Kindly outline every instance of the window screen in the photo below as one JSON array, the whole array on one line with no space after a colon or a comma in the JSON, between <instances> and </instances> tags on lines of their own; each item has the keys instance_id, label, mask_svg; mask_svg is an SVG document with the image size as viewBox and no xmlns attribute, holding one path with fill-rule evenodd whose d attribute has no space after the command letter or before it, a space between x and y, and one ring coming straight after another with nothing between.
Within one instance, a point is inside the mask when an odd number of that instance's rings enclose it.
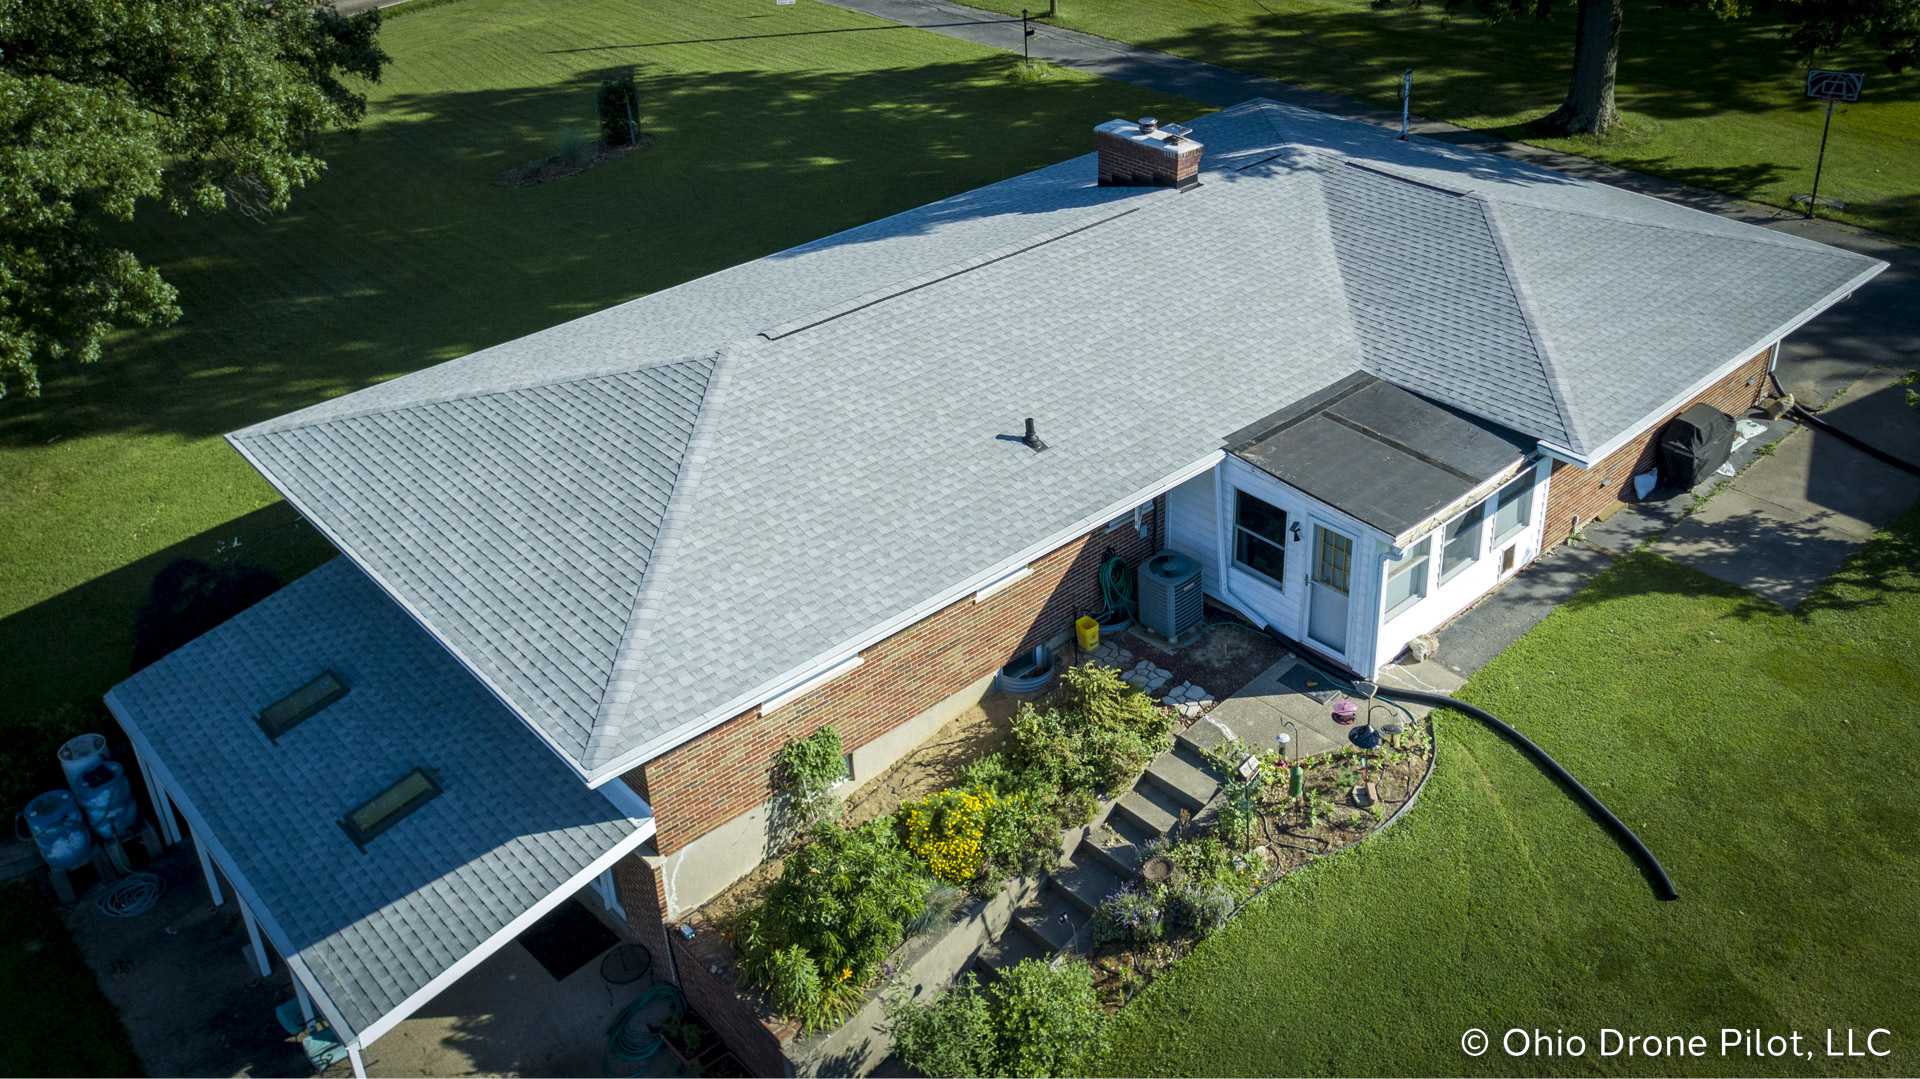
<instances>
[{"instance_id":1,"label":"window screen","mask_svg":"<svg viewBox=\"0 0 1920 1079\"><path fill-rule=\"evenodd\" d=\"M1495 544L1499 543L1524 529L1530 522L1535 475L1532 469L1528 469L1498 493L1494 521Z\"/></svg>"},{"instance_id":2,"label":"window screen","mask_svg":"<svg viewBox=\"0 0 1920 1079\"><path fill-rule=\"evenodd\" d=\"M269 739L277 744L277 739L291 729L345 695L348 689L343 680L333 671L327 670L318 677L265 708L255 718L256 722Z\"/></svg>"},{"instance_id":3,"label":"window screen","mask_svg":"<svg viewBox=\"0 0 1920 1079\"><path fill-rule=\"evenodd\" d=\"M357 846L364 850L366 843L441 793L442 789L425 769L415 768L401 779L351 811L339 823Z\"/></svg>"},{"instance_id":4,"label":"window screen","mask_svg":"<svg viewBox=\"0 0 1920 1079\"><path fill-rule=\"evenodd\" d=\"M1285 512L1245 493L1236 491L1234 558L1236 565L1269 579L1276 587L1283 587L1287 516Z\"/></svg>"},{"instance_id":5,"label":"window screen","mask_svg":"<svg viewBox=\"0 0 1920 1079\"><path fill-rule=\"evenodd\" d=\"M1385 603L1387 615L1391 616L1417 602L1427 594L1432 537L1428 536L1406 550L1400 558L1388 561Z\"/></svg>"},{"instance_id":6,"label":"window screen","mask_svg":"<svg viewBox=\"0 0 1920 1079\"><path fill-rule=\"evenodd\" d=\"M1487 503L1481 502L1445 527L1441 572L1441 579L1443 583L1479 558L1481 553L1482 526Z\"/></svg>"}]
</instances>

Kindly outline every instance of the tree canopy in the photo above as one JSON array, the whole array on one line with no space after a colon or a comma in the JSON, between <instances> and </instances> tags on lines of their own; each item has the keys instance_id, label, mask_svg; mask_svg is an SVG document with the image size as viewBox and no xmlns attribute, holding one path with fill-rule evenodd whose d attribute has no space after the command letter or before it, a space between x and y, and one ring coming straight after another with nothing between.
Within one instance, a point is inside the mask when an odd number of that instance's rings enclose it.
<instances>
[{"instance_id":1,"label":"tree canopy","mask_svg":"<svg viewBox=\"0 0 1920 1079\"><path fill-rule=\"evenodd\" d=\"M328 129L352 129L365 114L365 99L345 79L377 80L388 58L378 45L379 12L342 17L330 6L271 0L0 0L0 397L13 385L37 395L41 364L95 360L105 335L116 326L166 324L179 316L175 293L156 271L102 236L103 217L129 221L144 199L179 213L284 209L293 190L321 174L318 137Z\"/></svg>"}]
</instances>

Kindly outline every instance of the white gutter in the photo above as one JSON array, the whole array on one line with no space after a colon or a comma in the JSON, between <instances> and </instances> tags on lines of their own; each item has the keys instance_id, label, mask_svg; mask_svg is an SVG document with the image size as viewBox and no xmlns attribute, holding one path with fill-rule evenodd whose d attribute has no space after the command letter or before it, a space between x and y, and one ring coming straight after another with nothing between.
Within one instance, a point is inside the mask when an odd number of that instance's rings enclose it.
<instances>
[{"instance_id":1,"label":"white gutter","mask_svg":"<svg viewBox=\"0 0 1920 1079\"><path fill-rule=\"evenodd\" d=\"M1545 440L1539 442L1539 449L1550 456L1582 468L1590 468L1644 433L1663 418L1671 415L1764 349L1774 348L1774 360L1769 361L1769 371L1777 359L1779 342L1853 293L1887 268L1888 262L1876 260L1872 266L1795 317L1748 346L1654 410L1640 423L1608 439L1592 450L1581 453Z\"/></svg>"},{"instance_id":2,"label":"white gutter","mask_svg":"<svg viewBox=\"0 0 1920 1079\"><path fill-rule=\"evenodd\" d=\"M655 821L650 813L631 834L438 975L363 1030L357 1031L347 1022L261 898L151 744L109 691L103 699L134 745L142 761L167 789L167 796L188 821L194 843L212 858L233 888L237 900L253 913L271 944L349 1050L357 1052L376 1040L591 882L655 834ZM624 798L614 797L616 805L628 799L645 806L628 788Z\"/></svg>"},{"instance_id":3,"label":"white gutter","mask_svg":"<svg viewBox=\"0 0 1920 1079\"><path fill-rule=\"evenodd\" d=\"M782 689L826 672L886 638L1004 578L1075 539L1099 529L1115 517L1216 466L1226 456L1223 450L1214 450L1201 459L1062 528L975 575L781 675L740 694L703 714L698 719L628 751L587 777L588 785L597 787L644 762L693 739L778 694Z\"/></svg>"}]
</instances>

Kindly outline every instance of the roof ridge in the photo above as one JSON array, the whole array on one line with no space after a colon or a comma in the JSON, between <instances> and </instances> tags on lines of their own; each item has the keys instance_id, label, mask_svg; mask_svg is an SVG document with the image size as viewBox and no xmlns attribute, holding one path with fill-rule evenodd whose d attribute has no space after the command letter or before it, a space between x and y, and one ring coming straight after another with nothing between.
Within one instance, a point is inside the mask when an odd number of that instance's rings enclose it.
<instances>
[{"instance_id":1,"label":"roof ridge","mask_svg":"<svg viewBox=\"0 0 1920 1079\"><path fill-rule=\"evenodd\" d=\"M1625 217L1524 200L1491 197L1481 192L1474 193L1489 202L1498 202L1504 206L1594 220L1625 226L1651 228L1773 247L1783 247L1806 253L1830 253L1841 257L1872 261L1870 257L1820 242L1774 232L1760 225L1718 216L1683 205L1596 181L1584 181L1609 190L1639 195L1658 204L1701 214L1709 219L1748 226L1747 230L1737 234L1675 222L1642 221Z\"/></svg>"},{"instance_id":2,"label":"roof ridge","mask_svg":"<svg viewBox=\"0 0 1920 1079\"><path fill-rule=\"evenodd\" d=\"M705 472L717 441L714 431L727 388L738 363L733 346L717 351L684 453L617 649L582 754L582 764L590 770L612 749L617 750L618 733L631 712L637 691L642 658L665 601L665 579L676 559L690 516L688 503Z\"/></svg>"},{"instance_id":3,"label":"roof ridge","mask_svg":"<svg viewBox=\"0 0 1920 1079\"><path fill-rule=\"evenodd\" d=\"M628 362L556 378L527 378L505 385L445 392L399 404L370 406L331 414L304 422L276 423L300 415L306 409L241 429L225 436L229 441L283 433L381 414L399 414L421 408L465 400L474 400L537 388L564 386L620 374L626 374L714 359L719 350L708 349L697 352L636 363Z\"/></svg>"},{"instance_id":4,"label":"roof ridge","mask_svg":"<svg viewBox=\"0 0 1920 1079\"><path fill-rule=\"evenodd\" d=\"M1528 289L1519 274L1516 260L1508 244L1493 200L1476 193L1468 194L1479 205L1483 221L1541 368L1550 398L1560 419L1563 437L1570 443L1584 442L1585 428L1574 403L1571 384L1560 371L1552 356L1552 339Z\"/></svg>"},{"instance_id":5,"label":"roof ridge","mask_svg":"<svg viewBox=\"0 0 1920 1079\"><path fill-rule=\"evenodd\" d=\"M981 254L947 264L925 273L889 284L758 332L754 336L774 341L888 300L989 265L1142 210L1143 205L1119 203L1124 207L1093 220L1066 224L1031 235L1013 243ZM1146 192L1149 197L1156 194L1174 194L1174 189L1158 189Z\"/></svg>"}]
</instances>

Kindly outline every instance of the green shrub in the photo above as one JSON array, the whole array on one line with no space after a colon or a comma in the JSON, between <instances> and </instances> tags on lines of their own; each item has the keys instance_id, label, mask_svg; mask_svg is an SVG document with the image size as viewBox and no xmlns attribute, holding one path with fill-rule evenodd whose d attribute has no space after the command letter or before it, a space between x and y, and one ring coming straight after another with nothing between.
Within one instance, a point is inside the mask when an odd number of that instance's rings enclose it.
<instances>
[{"instance_id":1,"label":"green shrub","mask_svg":"<svg viewBox=\"0 0 1920 1079\"><path fill-rule=\"evenodd\" d=\"M1051 786L1064 795L1113 791L1135 777L1152 757L1170 747L1173 718L1112 669L1095 663L1069 668L1065 675L1066 699L1063 706L1042 712L1024 704L1013 722L1013 745L1008 754L1008 765L1032 784Z\"/></svg>"},{"instance_id":2,"label":"green shrub","mask_svg":"<svg viewBox=\"0 0 1920 1079\"><path fill-rule=\"evenodd\" d=\"M1167 917L1176 927L1191 930L1202 935L1210 933L1225 923L1232 914L1236 905L1235 897L1226 887L1215 883L1184 882L1168 891L1166 906Z\"/></svg>"},{"instance_id":3,"label":"green shrub","mask_svg":"<svg viewBox=\"0 0 1920 1079\"><path fill-rule=\"evenodd\" d=\"M837 817L842 806L830 791L845 775L844 747L836 728L828 725L808 737L791 739L781 749L775 760L775 781L781 789L775 812L775 829L777 833L792 834L803 833L820 823Z\"/></svg>"},{"instance_id":4,"label":"green shrub","mask_svg":"<svg viewBox=\"0 0 1920 1079\"><path fill-rule=\"evenodd\" d=\"M928 890L923 902L923 910L905 926L905 932L910 938L951 923L966 900L967 894L962 888L943 882L936 882Z\"/></svg>"},{"instance_id":5,"label":"green shrub","mask_svg":"<svg viewBox=\"0 0 1920 1079\"><path fill-rule=\"evenodd\" d=\"M791 945L771 953L767 974L767 985L773 1006L783 1014L797 1018L811 1015L818 1006L822 995L819 969L805 949L798 945Z\"/></svg>"},{"instance_id":6,"label":"green shrub","mask_svg":"<svg viewBox=\"0 0 1920 1079\"><path fill-rule=\"evenodd\" d=\"M914 1002L902 994L890 997L884 1006L894 1049L902 1061L925 1075L973 1079L996 1074L993 1056L994 1039L989 1002L970 973L965 980L923 1004Z\"/></svg>"},{"instance_id":7,"label":"green shrub","mask_svg":"<svg viewBox=\"0 0 1920 1079\"><path fill-rule=\"evenodd\" d=\"M1005 971L990 991L996 1071L1000 1075L1046 1077L1084 1074L1086 1063L1105 1052L1109 1018L1101 1007L1092 982L1091 970L1085 963L1067 963L1056 969L1039 959L1028 959Z\"/></svg>"},{"instance_id":8,"label":"green shrub","mask_svg":"<svg viewBox=\"0 0 1920 1079\"><path fill-rule=\"evenodd\" d=\"M775 1005L810 1030L820 1028L849 1008L873 979L888 952L905 938L907 925L923 912L931 880L900 842L892 818L879 818L851 830L828 821L817 826L808 842L786 859L780 879L773 884L762 903L740 917L734 938L743 971L751 981L789 996ZM793 954L794 949L813 965L818 993L814 1004L805 1007L798 999L806 985ZM775 986L776 970L789 967L782 988Z\"/></svg>"},{"instance_id":9,"label":"green shrub","mask_svg":"<svg viewBox=\"0 0 1920 1079\"><path fill-rule=\"evenodd\" d=\"M603 80L598 90L596 100L596 112L599 122L601 139L608 146L626 146L638 141L640 135L639 118L639 99L632 73L628 72L625 76Z\"/></svg>"},{"instance_id":10,"label":"green shrub","mask_svg":"<svg viewBox=\"0 0 1920 1079\"><path fill-rule=\"evenodd\" d=\"M1162 939L1165 934L1165 912L1160 901L1150 893L1140 891L1130 884L1103 901L1094 914L1091 924L1092 941L1096 947L1116 942L1145 943Z\"/></svg>"}]
</instances>

